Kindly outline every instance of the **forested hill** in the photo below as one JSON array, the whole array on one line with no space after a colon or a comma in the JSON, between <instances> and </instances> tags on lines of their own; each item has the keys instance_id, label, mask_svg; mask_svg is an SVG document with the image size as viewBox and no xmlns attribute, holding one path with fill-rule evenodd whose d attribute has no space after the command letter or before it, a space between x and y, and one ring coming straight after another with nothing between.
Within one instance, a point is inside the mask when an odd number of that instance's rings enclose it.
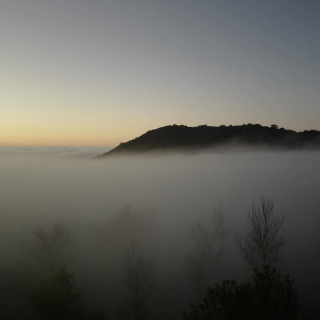
<instances>
[{"instance_id":1,"label":"forested hill","mask_svg":"<svg viewBox=\"0 0 320 320\"><path fill-rule=\"evenodd\" d=\"M144 134L134 139L124 143L120 143L120 145L110 151L103 154L99 157L115 155L151 152L152 151L185 151L190 152L202 149L220 147L226 146L272 148L298 149L301 148L320 148L320 131L314 130L299 132L282 128L278 128L275 124L269 127L256 124L245 124L247 125L227 126L222 125L218 127L203 125L195 127L190 127L183 125L171 125L148 131Z\"/></svg>"}]
</instances>

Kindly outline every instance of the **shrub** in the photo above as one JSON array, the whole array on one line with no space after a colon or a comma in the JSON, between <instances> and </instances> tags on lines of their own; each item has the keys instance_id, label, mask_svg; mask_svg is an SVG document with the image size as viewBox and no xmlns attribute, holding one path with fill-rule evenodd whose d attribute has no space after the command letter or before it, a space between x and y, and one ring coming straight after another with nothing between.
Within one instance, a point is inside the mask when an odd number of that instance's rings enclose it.
<instances>
[{"instance_id":1,"label":"shrub","mask_svg":"<svg viewBox=\"0 0 320 320\"><path fill-rule=\"evenodd\" d=\"M294 286L294 281L288 274L284 276L266 264L261 270L257 269L254 270L253 283L239 284L235 281L230 280L224 281L207 290L207 294L202 303L196 306L192 304L189 313L184 313L184 320L240 320L244 319L248 320L253 319L270 320L268 319L279 320L289 320L298 319L299 315L298 308L298 295Z\"/></svg>"}]
</instances>

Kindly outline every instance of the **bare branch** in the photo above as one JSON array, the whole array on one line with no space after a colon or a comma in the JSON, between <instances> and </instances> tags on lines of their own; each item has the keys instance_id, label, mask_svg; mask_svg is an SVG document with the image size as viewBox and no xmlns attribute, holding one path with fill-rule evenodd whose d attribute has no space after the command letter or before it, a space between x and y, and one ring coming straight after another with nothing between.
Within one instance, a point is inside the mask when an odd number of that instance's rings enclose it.
<instances>
[{"instance_id":1,"label":"bare branch","mask_svg":"<svg viewBox=\"0 0 320 320\"><path fill-rule=\"evenodd\" d=\"M125 272L126 285L129 290L129 294L126 298L127 304L126 306L133 317L136 320L140 319L146 315L146 307L147 309L146 301L155 288L155 281L154 281L156 270L154 265L152 261L139 250L134 239L132 239L130 246L126 250L124 262Z\"/></svg>"},{"instance_id":2,"label":"bare branch","mask_svg":"<svg viewBox=\"0 0 320 320\"><path fill-rule=\"evenodd\" d=\"M276 216L274 213L274 203L269 199L264 199L262 196L257 204L253 203L250 208L250 210L248 215L249 229L246 234L241 238L238 241L243 257L250 266L254 268L262 268L265 264L274 267L282 260L282 251L285 244L283 229L285 219L283 215Z\"/></svg>"}]
</instances>

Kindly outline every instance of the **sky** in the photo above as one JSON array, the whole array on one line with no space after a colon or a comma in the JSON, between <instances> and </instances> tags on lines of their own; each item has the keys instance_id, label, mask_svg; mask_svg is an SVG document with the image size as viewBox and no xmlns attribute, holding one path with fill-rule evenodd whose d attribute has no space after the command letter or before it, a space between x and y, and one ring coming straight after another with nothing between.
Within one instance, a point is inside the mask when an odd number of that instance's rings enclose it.
<instances>
[{"instance_id":1,"label":"sky","mask_svg":"<svg viewBox=\"0 0 320 320\"><path fill-rule=\"evenodd\" d=\"M316 0L102 0L0 0L0 145L114 146L134 138L149 130L171 124L183 124L187 126L256 123L267 125L273 124L298 131L310 129L320 130L320 36L320 2Z\"/></svg>"}]
</instances>

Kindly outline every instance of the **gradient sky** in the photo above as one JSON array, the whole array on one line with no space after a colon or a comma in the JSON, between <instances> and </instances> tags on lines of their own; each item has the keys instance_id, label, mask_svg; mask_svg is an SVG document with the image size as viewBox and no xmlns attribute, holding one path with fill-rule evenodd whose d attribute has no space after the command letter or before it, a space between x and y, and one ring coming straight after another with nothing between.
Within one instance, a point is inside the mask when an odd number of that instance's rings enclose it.
<instances>
[{"instance_id":1,"label":"gradient sky","mask_svg":"<svg viewBox=\"0 0 320 320\"><path fill-rule=\"evenodd\" d=\"M0 82L0 145L116 145L140 135L148 130L170 124L183 124L193 126L204 124L212 125L254 123L269 125L274 124L295 130L314 129L320 130L320 0L313 0L128 0L0 0Z\"/></svg>"}]
</instances>

